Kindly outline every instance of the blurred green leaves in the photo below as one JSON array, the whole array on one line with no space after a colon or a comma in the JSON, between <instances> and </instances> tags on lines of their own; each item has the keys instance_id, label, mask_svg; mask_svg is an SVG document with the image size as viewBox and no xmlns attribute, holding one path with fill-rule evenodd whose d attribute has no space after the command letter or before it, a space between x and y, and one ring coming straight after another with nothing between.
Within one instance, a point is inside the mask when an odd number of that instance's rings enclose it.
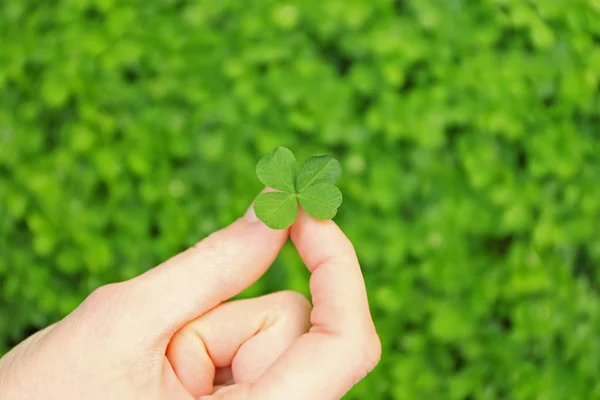
<instances>
[{"instance_id":1,"label":"blurred green leaves","mask_svg":"<svg viewBox=\"0 0 600 400\"><path fill-rule=\"evenodd\" d=\"M380 366L347 396L351 399L579 399L600 397L597 375L600 362L600 197L596 188L600 179L600 47L600 8L595 0L555 1L384 0L276 1L173 1L55 0L42 2L3 0L0 9L0 354L31 332L64 317L96 286L133 277L239 217L262 188L252 171L257 159L279 145L295 149L299 158L330 152L344 165L344 203L335 220L351 238L361 260L376 323L383 342L384 357ZM307 272L292 247L286 247L272 269L245 296L289 288L307 293Z\"/></svg>"}]
</instances>

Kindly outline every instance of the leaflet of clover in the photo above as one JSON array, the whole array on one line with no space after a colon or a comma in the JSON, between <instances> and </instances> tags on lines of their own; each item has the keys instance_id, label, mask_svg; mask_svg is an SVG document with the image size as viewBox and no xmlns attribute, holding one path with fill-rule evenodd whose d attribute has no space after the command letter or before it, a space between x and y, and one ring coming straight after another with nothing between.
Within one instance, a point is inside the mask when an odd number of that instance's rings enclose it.
<instances>
[{"instance_id":1,"label":"leaflet of clover","mask_svg":"<svg viewBox=\"0 0 600 400\"><path fill-rule=\"evenodd\" d=\"M321 155L319 156L314 156L306 160L302 165L298 174L296 182L296 191L300 192L311 186L321 184L327 184L334 185L339 179L342 172L342 168L340 163L330 155Z\"/></svg>"},{"instance_id":2,"label":"leaflet of clover","mask_svg":"<svg viewBox=\"0 0 600 400\"><path fill-rule=\"evenodd\" d=\"M278 147L272 152L261 159L256 166L256 173L259 179L264 185L273 189L279 190L291 193L295 192L295 186L297 170L297 162L292 152L288 149L284 147Z\"/></svg>"},{"instance_id":3,"label":"leaflet of clover","mask_svg":"<svg viewBox=\"0 0 600 400\"><path fill-rule=\"evenodd\" d=\"M342 192L336 187L327 183L320 183L322 184L313 185L308 187L296 195L305 212L314 218L320 220L332 219L337 214L337 210L342 202Z\"/></svg>"},{"instance_id":4,"label":"leaflet of clover","mask_svg":"<svg viewBox=\"0 0 600 400\"><path fill-rule=\"evenodd\" d=\"M284 229L293 224L296 219L298 212L298 201L295 193L277 192L266 192L258 195L254 203L254 209L257 216L266 225L273 229Z\"/></svg>"}]
</instances>

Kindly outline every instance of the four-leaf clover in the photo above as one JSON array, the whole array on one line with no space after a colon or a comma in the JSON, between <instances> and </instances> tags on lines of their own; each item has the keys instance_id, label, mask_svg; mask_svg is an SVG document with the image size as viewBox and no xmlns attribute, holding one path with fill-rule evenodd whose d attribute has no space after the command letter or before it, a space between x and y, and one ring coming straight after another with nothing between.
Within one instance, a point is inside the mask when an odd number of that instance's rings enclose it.
<instances>
[{"instance_id":1,"label":"four-leaf clover","mask_svg":"<svg viewBox=\"0 0 600 400\"><path fill-rule=\"evenodd\" d=\"M304 162L299 170L293 153L285 147L279 147L261 159L256 166L256 172L260 181L267 186L278 191L259 194L254 203L254 210L259 219L272 229L285 229L293 224L298 214L298 200L306 213L316 219L324 220L333 218L342 202L342 194L335 184L339 179L342 171L341 164L330 155L320 155L311 157Z\"/></svg>"}]
</instances>

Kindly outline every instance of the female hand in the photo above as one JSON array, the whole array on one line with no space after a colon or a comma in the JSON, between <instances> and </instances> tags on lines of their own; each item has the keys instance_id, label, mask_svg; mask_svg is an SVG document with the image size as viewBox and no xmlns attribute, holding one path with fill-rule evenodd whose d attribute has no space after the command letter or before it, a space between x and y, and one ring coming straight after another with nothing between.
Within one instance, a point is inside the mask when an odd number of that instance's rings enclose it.
<instances>
[{"instance_id":1,"label":"female hand","mask_svg":"<svg viewBox=\"0 0 600 400\"><path fill-rule=\"evenodd\" d=\"M333 221L315 221L302 212L290 230L272 231L256 218L251 207L244 217L159 266L131 280L101 287L92 293L76 310L61 321L33 335L0 359L0 400L157 399L181 400L204 399L244 399L253 400L338 399L375 367L380 357L381 347L369 310L364 282L352 244ZM252 284L269 268L289 235L311 273L310 288L314 305L311 311L309 302L300 294L286 291L251 299L225 302Z\"/></svg>"}]
</instances>

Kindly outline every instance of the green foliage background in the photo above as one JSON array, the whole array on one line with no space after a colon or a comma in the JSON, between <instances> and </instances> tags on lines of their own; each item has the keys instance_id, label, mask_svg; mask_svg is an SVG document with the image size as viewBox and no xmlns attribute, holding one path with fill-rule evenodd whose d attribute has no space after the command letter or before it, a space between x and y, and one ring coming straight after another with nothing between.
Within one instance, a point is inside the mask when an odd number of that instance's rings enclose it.
<instances>
[{"instance_id":1,"label":"green foliage background","mask_svg":"<svg viewBox=\"0 0 600 400\"><path fill-rule=\"evenodd\" d=\"M294 1L92 0L1 0L0 5L0 354L35 330L68 314L96 286L135 276L240 216L261 188L253 168L260 157L280 145L293 149L300 159L316 153L331 152L344 164L341 186L345 199L336 220L356 244L368 285L373 312L385 352L380 366L348 395L348 399L600 399L600 95L600 0L298 0ZM307 274L292 246L286 248L270 272L244 295L251 296L289 287L307 294Z\"/></svg>"}]
</instances>

